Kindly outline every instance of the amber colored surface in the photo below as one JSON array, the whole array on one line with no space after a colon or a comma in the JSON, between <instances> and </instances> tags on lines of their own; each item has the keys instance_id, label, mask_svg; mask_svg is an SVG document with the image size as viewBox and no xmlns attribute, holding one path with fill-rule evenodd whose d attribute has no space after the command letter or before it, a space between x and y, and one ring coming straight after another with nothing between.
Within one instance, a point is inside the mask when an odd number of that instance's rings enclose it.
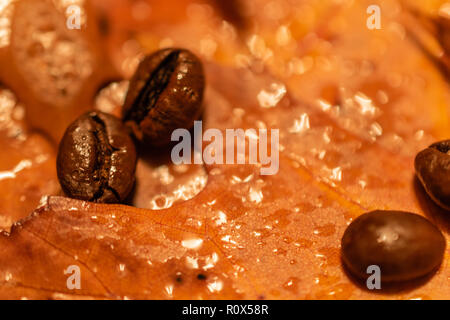
<instances>
[{"instance_id":1,"label":"amber colored surface","mask_svg":"<svg viewBox=\"0 0 450 320\"><path fill-rule=\"evenodd\" d=\"M0 226L4 231L0 238L0 297L13 299L124 298L189 299L193 298L304 299L450 299L449 231L450 215L433 204L414 177L414 155L433 141L450 138L450 98L448 82L440 61L446 58L428 17L437 17L442 1L403 1L359 1L251 0L233 1L241 11L236 15L233 7L222 8L213 1L150 1L108 0L78 1L87 5L89 28L71 32L63 28L65 8L53 8L61 1L19 0L0 8L0 17L6 17L13 29L4 24L0 38L0 146ZM260 176L258 165L175 166L168 160L170 149L148 149L138 163L136 190L127 205L100 205L63 198L55 174L56 143L61 127L80 110L92 106L118 115L132 73L143 54L168 46L184 46L199 55L204 62L207 77L205 126L211 128L280 128L280 171L274 176ZM341 265L339 244L347 223L364 212L376 209L406 210L423 215L440 227L448 242L441 269L426 279L373 292L349 277ZM378 3L382 10L382 30L366 29L367 6ZM72 264L81 267L81 290L68 290L64 270ZM29 17L38 8L58 22L46 26ZM52 65L59 60L70 82L52 78ZM121 74L125 80L111 84L95 94L110 74ZM56 86L71 83L72 100L61 97ZM90 76L83 78L71 71L91 64ZM238 28L223 19L232 19ZM43 129L51 139L40 133Z\"/></svg>"},{"instance_id":2,"label":"amber colored surface","mask_svg":"<svg viewBox=\"0 0 450 320\"><path fill-rule=\"evenodd\" d=\"M2 64L0 71L0 81L14 91L16 95L25 105L27 122L35 129L43 132L57 143L68 125L78 116L93 107L92 100L98 90L108 81L119 78L117 74L108 63L108 58L99 41L99 31L96 24L88 19L89 6L83 7L81 19L90 27L79 30L69 30L66 25L66 19L61 14L62 7L55 7L51 1L37 1L31 0L11 1L2 1L2 15L7 23L1 28L7 31L2 33L2 44L0 44L0 57Z\"/></svg>"}]
</instances>

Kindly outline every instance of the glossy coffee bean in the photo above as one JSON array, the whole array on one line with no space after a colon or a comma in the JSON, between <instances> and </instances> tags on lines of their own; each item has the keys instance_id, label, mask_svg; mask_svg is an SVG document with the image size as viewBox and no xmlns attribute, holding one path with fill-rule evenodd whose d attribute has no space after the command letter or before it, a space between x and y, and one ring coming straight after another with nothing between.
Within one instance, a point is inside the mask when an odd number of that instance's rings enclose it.
<instances>
[{"instance_id":1,"label":"glossy coffee bean","mask_svg":"<svg viewBox=\"0 0 450 320\"><path fill-rule=\"evenodd\" d=\"M428 194L438 205L450 211L450 140L434 143L429 147L418 154L415 159L415 168L417 176Z\"/></svg>"},{"instance_id":2,"label":"glossy coffee bean","mask_svg":"<svg viewBox=\"0 0 450 320\"><path fill-rule=\"evenodd\" d=\"M164 49L146 57L140 64L130 83L122 114L124 123L130 127L137 139L156 146L167 144L170 140L172 132L176 129L181 128L189 129L193 126L193 122L200 117L202 110L202 104L205 81L202 63L193 53L183 49Z\"/></svg>"},{"instance_id":3,"label":"glossy coffee bean","mask_svg":"<svg viewBox=\"0 0 450 320\"><path fill-rule=\"evenodd\" d=\"M353 221L347 228L343 236L341 246L342 259L347 268L357 277L365 279L371 275L367 273L367 268L373 264L380 268L382 282L394 282L410 280L424 276L437 269L442 262L446 243L442 233L426 219L416 214L396 211L374 211L362 215Z\"/></svg>"},{"instance_id":4,"label":"glossy coffee bean","mask_svg":"<svg viewBox=\"0 0 450 320\"><path fill-rule=\"evenodd\" d=\"M100 112L94 111L82 115L68 127L60 143L57 161L57 173L62 188L66 195L73 198L100 203L120 203L125 199L132 189L135 181L136 153L134 143L120 120L114 116Z\"/></svg>"}]
</instances>

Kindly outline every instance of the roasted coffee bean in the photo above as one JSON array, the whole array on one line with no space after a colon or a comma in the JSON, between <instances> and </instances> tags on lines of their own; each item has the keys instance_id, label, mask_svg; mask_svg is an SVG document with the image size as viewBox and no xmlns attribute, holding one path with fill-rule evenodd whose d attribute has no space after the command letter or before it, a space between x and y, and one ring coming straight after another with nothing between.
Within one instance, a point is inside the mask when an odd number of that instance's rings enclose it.
<instances>
[{"instance_id":1,"label":"roasted coffee bean","mask_svg":"<svg viewBox=\"0 0 450 320\"><path fill-rule=\"evenodd\" d=\"M450 140L434 143L429 147L418 154L415 159L415 168L417 176L421 182L429 196L440 206L450 211Z\"/></svg>"},{"instance_id":2,"label":"roasted coffee bean","mask_svg":"<svg viewBox=\"0 0 450 320\"><path fill-rule=\"evenodd\" d=\"M170 142L172 132L176 129L181 128L189 129L193 126L193 122L200 117L202 110L202 104L205 81L202 63L195 55L185 49L164 49L146 57L140 64L130 83L122 114L124 123L131 128L137 139L156 146L164 145Z\"/></svg>"},{"instance_id":3,"label":"roasted coffee bean","mask_svg":"<svg viewBox=\"0 0 450 320\"><path fill-rule=\"evenodd\" d=\"M394 282L410 280L424 276L435 270L442 262L446 244L445 239L441 232L425 218L415 214L397 211L374 211L362 215L353 221L347 228L342 238L341 249L343 262L355 276L366 279L369 275L366 269L373 264L380 268L382 282Z\"/></svg>"},{"instance_id":4,"label":"roasted coffee bean","mask_svg":"<svg viewBox=\"0 0 450 320\"><path fill-rule=\"evenodd\" d=\"M73 198L100 203L118 203L123 201L131 191L135 182L136 150L133 142L120 120L114 116L100 112L94 111L82 115L68 127L60 143L57 161L57 173L62 188L66 195Z\"/></svg>"}]
</instances>

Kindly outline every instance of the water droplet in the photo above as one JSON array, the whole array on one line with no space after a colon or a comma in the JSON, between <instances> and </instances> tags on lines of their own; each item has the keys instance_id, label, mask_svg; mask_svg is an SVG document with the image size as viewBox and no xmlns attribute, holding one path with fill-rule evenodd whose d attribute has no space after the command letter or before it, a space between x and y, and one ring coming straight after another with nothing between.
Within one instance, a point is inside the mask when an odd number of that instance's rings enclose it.
<instances>
[{"instance_id":1,"label":"water droplet","mask_svg":"<svg viewBox=\"0 0 450 320\"><path fill-rule=\"evenodd\" d=\"M217 278L207 284L207 286L208 290L212 293L219 292L223 289L223 282Z\"/></svg>"},{"instance_id":2,"label":"water droplet","mask_svg":"<svg viewBox=\"0 0 450 320\"><path fill-rule=\"evenodd\" d=\"M219 226L226 223L227 222L227 218L226 214L222 211L218 211L217 215L212 219L214 220L216 225Z\"/></svg>"},{"instance_id":3,"label":"water droplet","mask_svg":"<svg viewBox=\"0 0 450 320\"><path fill-rule=\"evenodd\" d=\"M196 249L200 248L203 242L203 239L189 239L187 240L183 240L182 242L182 246L188 249Z\"/></svg>"},{"instance_id":4,"label":"water droplet","mask_svg":"<svg viewBox=\"0 0 450 320\"><path fill-rule=\"evenodd\" d=\"M187 256L186 259L186 263L189 268L193 269L197 269L199 268L198 259L196 258L192 258L194 257Z\"/></svg>"},{"instance_id":5,"label":"water droplet","mask_svg":"<svg viewBox=\"0 0 450 320\"><path fill-rule=\"evenodd\" d=\"M257 98L259 103L262 108L272 108L276 106L286 94L287 90L284 84L278 83L272 83L269 90L261 90L258 95Z\"/></svg>"}]
</instances>

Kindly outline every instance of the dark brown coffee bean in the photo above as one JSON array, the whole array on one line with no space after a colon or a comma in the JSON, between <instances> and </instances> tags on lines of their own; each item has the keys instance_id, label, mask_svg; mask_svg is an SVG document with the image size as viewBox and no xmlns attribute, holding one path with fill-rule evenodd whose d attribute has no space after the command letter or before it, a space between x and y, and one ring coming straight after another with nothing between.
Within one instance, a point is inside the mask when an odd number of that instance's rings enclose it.
<instances>
[{"instance_id":1,"label":"dark brown coffee bean","mask_svg":"<svg viewBox=\"0 0 450 320\"><path fill-rule=\"evenodd\" d=\"M421 182L429 196L439 205L445 209L450 210L450 140L434 143L429 147L418 154L415 159L415 168L417 176Z\"/></svg>"},{"instance_id":2,"label":"dark brown coffee bean","mask_svg":"<svg viewBox=\"0 0 450 320\"><path fill-rule=\"evenodd\" d=\"M435 270L442 262L446 244L445 239L441 232L425 218L415 214L397 211L374 211L362 215L353 221L346 230L342 238L341 249L343 261L349 270L356 276L360 278L366 278L371 275L367 273L367 268L373 264L380 268L382 282L393 282L410 280L424 276Z\"/></svg>"},{"instance_id":3,"label":"dark brown coffee bean","mask_svg":"<svg viewBox=\"0 0 450 320\"><path fill-rule=\"evenodd\" d=\"M127 132L120 119L108 114L96 111L84 114L75 121L68 127L60 144L57 160L57 173L63 191L70 197L83 200L104 203L118 203L123 201L132 190L135 180L136 152L134 144Z\"/></svg>"},{"instance_id":4,"label":"dark brown coffee bean","mask_svg":"<svg viewBox=\"0 0 450 320\"><path fill-rule=\"evenodd\" d=\"M194 54L184 49L164 49L146 57L140 64L131 81L123 109L123 119L126 125L130 127L137 139L155 145L163 145L170 142L172 132L178 128L190 129L194 121L198 119L202 111L202 104L205 82L202 64Z\"/></svg>"}]
</instances>

